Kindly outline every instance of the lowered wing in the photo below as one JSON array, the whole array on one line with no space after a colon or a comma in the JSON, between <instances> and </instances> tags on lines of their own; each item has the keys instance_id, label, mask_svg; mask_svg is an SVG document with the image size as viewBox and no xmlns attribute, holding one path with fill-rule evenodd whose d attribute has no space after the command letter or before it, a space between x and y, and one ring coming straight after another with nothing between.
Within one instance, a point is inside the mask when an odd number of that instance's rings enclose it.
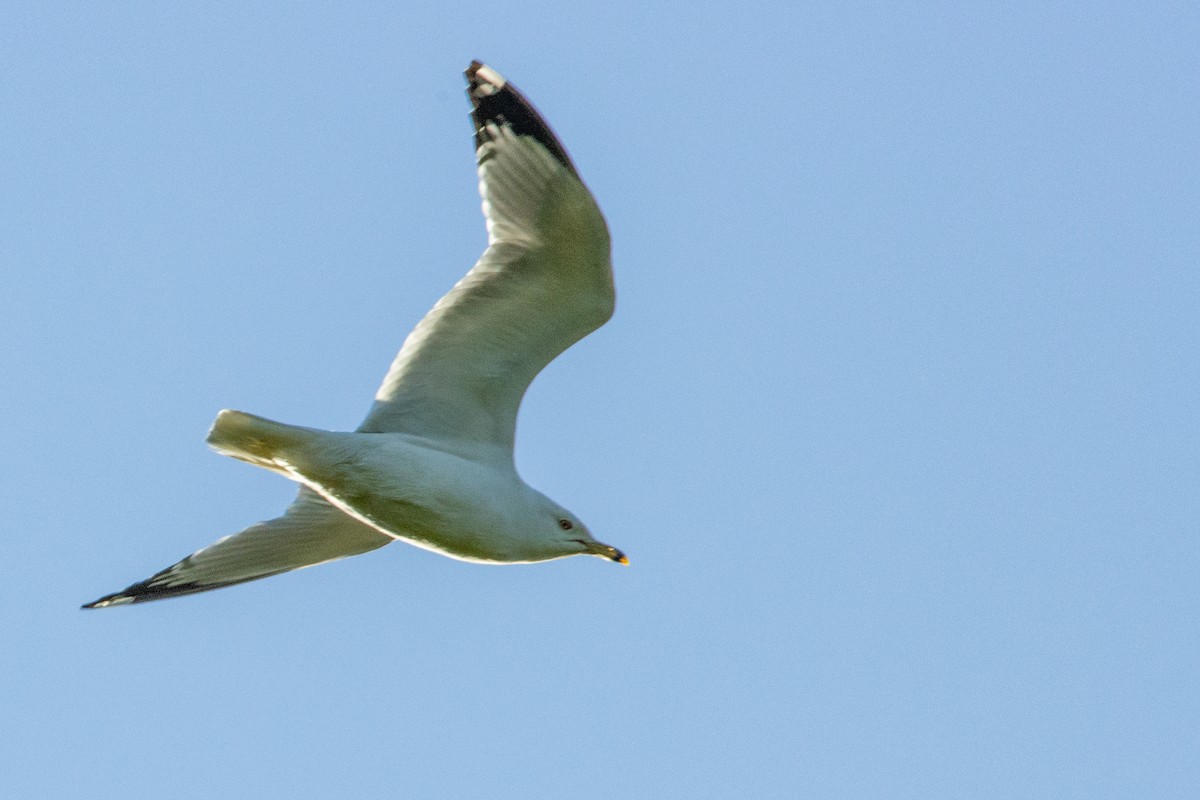
<instances>
[{"instance_id":1,"label":"lowered wing","mask_svg":"<svg viewBox=\"0 0 1200 800\"><path fill-rule=\"evenodd\" d=\"M96 608L162 599L220 588L366 552L391 543L394 539L344 514L307 487L302 487L297 498L281 517L253 525L237 534L225 537L141 582L87 604L83 608Z\"/></svg>"}]
</instances>

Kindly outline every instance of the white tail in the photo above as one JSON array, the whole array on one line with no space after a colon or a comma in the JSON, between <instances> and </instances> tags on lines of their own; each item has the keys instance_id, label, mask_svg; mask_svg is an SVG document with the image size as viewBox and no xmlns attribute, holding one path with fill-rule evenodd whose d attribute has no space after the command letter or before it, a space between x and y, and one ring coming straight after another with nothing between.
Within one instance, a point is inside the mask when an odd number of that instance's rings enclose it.
<instances>
[{"instance_id":1,"label":"white tail","mask_svg":"<svg viewBox=\"0 0 1200 800\"><path fill-rule=\"evenodd\" d=\"M308 441L316 433L312 429L289 425L246 413L227 409L219 412L207 436L209 446L221 453L267 469L286 472L288 461L287 454L289 450Z\"/></svg>"}]
</instances>

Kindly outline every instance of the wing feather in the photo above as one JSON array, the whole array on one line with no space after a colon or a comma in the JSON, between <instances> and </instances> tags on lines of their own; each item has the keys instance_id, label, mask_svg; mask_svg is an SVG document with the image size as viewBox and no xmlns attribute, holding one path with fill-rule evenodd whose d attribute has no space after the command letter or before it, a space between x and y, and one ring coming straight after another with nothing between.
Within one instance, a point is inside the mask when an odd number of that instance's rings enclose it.
<instances>
[{"instance_id":1,"label":"wing feather","mask_svg":"<svg viewBox=\"0 0 1200 800\"><path fill-rule=\"evenodd\" d=\"M307 487L302 487L297 498L283 516L253 525L237 534L225 537L141 582L87 604L83 608L95 608L162 599L220 588L370 551L395 540L344 514Z\"/></svg>"},{"instance_id":2,"label":"wing feather","mask_svg":"<svg viewBox=\"0 0 1200 800\"><path fill-rule=\"evenodd\" d=\"M402 431L436 439L449 448L459 442L478 458L490 451L499 459L511 459L517 411L526 388L539 371L562 351L604 323L611 316L614 302L608 230L600 211L553 132L523 96L493 70L475 62L467 72L476 135L478 174L489 245L475 266L434 307L408 336L376 395L375 404L358 430L362 432Z\"/></svg>"}]
</instances>

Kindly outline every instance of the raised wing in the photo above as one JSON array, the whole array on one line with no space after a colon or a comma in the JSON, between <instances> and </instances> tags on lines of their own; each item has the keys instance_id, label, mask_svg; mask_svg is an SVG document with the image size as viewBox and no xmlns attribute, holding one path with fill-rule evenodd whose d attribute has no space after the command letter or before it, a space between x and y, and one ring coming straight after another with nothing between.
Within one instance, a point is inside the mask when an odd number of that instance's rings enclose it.
<instances>
[{"instance_id":1,"label":"raised wing","mask_svg":"<svg viewBox=\"0 0 1200 800\"><path fill-rule=\"evenodd\" d=\"M141 582L87 604L83 608L95 608L161 599L219 588L262 578L288 571L370 551L395 540L344 514L307 487L302 487L297 498L283 516L253 525L237 534L225 537Z\"/></svg>"},{"instance_id":2,"label":"raised wing","mask_svg":"<svg viewBox=\"0 0 1200 800\"><path fill-rule=\"evenodd\" d=\"M478 171L489 245L477 264L443 297L408 336L377 393L375 404L358 430L364 432L402 431L470 448L477 458L491 452L498 459L511 459L517 411L527 387L539 371L565 349L607 321L614 307L609 238L603 217L560 143L534 108L510 83L489 67L474 61L466 72L476 138Z\"/></svg>"}]
</instances>

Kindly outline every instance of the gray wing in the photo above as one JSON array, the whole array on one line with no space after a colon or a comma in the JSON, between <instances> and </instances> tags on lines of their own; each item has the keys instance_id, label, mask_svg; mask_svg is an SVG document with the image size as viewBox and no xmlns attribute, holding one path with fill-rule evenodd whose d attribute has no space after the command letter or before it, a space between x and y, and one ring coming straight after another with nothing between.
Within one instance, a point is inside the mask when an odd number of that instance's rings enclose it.
<instances>
[{"instance_id":1,"label":"gray wing","mask_svg":"<svg viewBox=\"0 0 1200 800\"><path fill-rule=\"evenodd\" d=\"M95 608L162 599L224 587L370 551L395 540L344 514L307 487L302 487L297 498L281 517L255 524L237 534L225 537L141 582L87 604L83 608Z\"/></svg>"},{"instance_id":2,"label":"gray wing","mask_svg":"<svg viewBox=\"0 0 1200 800\"><path fill-rule=\"evenodd\" d=\"M534 107L509 83L491 68L474 61L466 73L476 135L478 173L489 245L477 264L443 297L408 336L376 395L374 406L358 430L362 432L404 431L448 443L460 442L482 458L490 451L498 458L511 458L517 411L527 387L539 371L561 352L608 320L614 307L609 238L604 218L561 145Z\"/></svg>"}]
</instances>

